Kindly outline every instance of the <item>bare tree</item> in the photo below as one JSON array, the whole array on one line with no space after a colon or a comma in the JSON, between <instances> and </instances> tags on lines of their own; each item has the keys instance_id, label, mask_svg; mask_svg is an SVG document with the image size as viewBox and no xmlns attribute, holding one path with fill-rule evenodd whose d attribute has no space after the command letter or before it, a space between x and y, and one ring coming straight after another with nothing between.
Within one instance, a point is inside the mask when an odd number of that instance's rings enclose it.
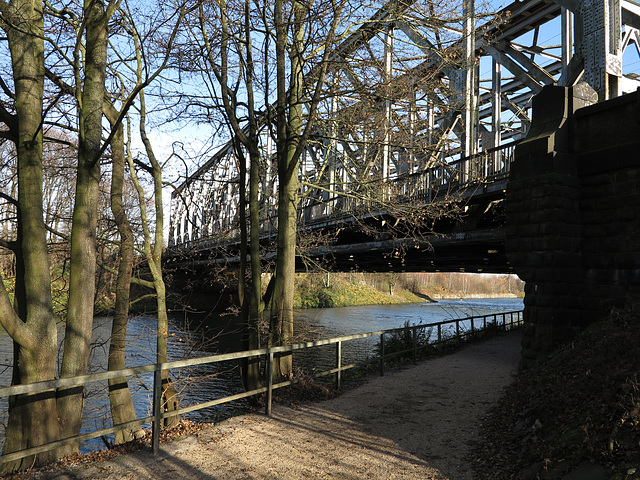
<instances>
[{"instance_id":1,"label":"bare tree","mask_svg":"<svg viewBox=\"0 0 640 480\"><path fill-rule=\"evenodd\" d=\"M118 144L121 131L118 127L137 95L155 76L150 74L127 94L116 114L110 110L113 129L105 134L107 140L103 142L103 115L106 89L109 23L120 5L120 0L88 2L84 6L32 3L19 1L0 2L0 26L7 35L2 39L11 55L11 67L4 70L1 84L3 97L0 105L1 137L14 142L16 149L15 195L2 195L15 212L15 231L7 231L9 238L0 239L0 246L10 249L15 257L15 293L13 303L0 277L0 323L14 340L15 348L12 384L22 384L86 373L93 320L95 293L98 211L101 177L101 160L109 144ZM75 178L73 214L59 233L70 236L69 298L67 304L65 336L59 375L56 370L58 340L51 290L50 262L47 243L52 228L45 225L45 194L42 183L44 166L43 153L48 130L53 126L69 128L73 139L58 143L77 148L77 163L68 178ZM77 435L80 431L83 409L83 387L72 387L12 397L9 402L9 420L3 454ZM5 472L56 459L77 449L77 445L61 448L5 464Z\"/></svg>"}]
</instances>

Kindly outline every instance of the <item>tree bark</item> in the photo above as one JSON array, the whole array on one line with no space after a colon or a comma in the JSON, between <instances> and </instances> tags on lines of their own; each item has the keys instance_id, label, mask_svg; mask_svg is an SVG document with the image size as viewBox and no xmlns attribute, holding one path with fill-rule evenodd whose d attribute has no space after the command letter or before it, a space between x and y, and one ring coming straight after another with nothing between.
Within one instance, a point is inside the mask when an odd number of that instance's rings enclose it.
<instances>
[{"instance_id":1,"label":"tree bark","mask_svg":"<svg viewBox=\"0 0 640 480\"><path fill-rule=\"evenodd\" d=\"M3 26L8 38L13 72L17 121L18 187L18 236L16 305L12 307L0 275L0 323L14 340L14 366L12 384L21 384L53 379L56 375L57 331L53 311L45 224L43 220L42 176L42 107L44 76L44 59L42 3L18 0L0 6L4 21ZM14 396L9 399L9 417L3 450L6 454L32 446L41 445L58 439L60 431L56 413L55 392L51 390L34 394ZM52 451L5 464L1 473L6 473L37 464L55 460L57 452Z\"/></svg>"},{"instance_id":2,"label":"tree bark","mask_svg":"<svg viewBox=\"0 0 640 480\"><path fill-rule=\"evenodd\" d=\"M156 224L152 246L144 193L140 184L135 176L133 177L139 195L144 235L144 250L146 259L151 272L153 284L156 294L157 318L157 363L164 363L168 361L167 339L168 333L168 318L166 300L166 289L162 273L162 252L163 246L164 214L162 196L162 168L156 158L151 144L147 136L145 127L146 117L145 97L144 92L140 92L140 134L151 166ZM178 399L175 387L170 379L168 371L164 370L162 374L162 412L170 412L178 409ZM169 426L178 423L179 415L172 415L164 419L163 426ZM131 162L129 167L133 169Z\"/></svg>"},{"instance_id":3,"label":"tree bark","mask_svg":"<svg viewBox=\"0 0 640 480\"><path fill-rule=\"evenodd\" d=\"M300 142L303 122L302 100L304 80L303 76L304 22L305 8L297 1L293 1L293 39L289 52L290 75L288 89L286 83L287 24L282 15L282 0L277 0L274 7L276 31L277 90L277 124L278 134L277 145L279 189L278 202L278 229L276 279L272 304L270 328L270 345L284 345L292 342L293 334L293 307L297 221L298 191L299 187L298 172L298 146ZM292 354L279 358L279 368L273 370L282 377L289 377L293 376Z\"/></svg>"},{"instance_id":4,"label":"tree bark","mask_svg":"<svg viewBox=\"0 0 640 480\"><path fill-rule=\"evenodd\" d=\"M101 0L84 0L86 43L84 62L84 84L79 99L79 136L76 192L71 239L71 260L68 307L63 358L60 374L61 378L85 374L87 369L93 322L96 263L96 247L97 213L100 173L99 159L102 135L102 120L107 50L107 26L108 16ZM80 433L84 403L82 386L58 390L58 415L61 420L62 435L66 438ZM77 445L68 447L68 453L77 452Z\"/></svg>"},{"instance_id":5,"label":"tree bark","mask_svg":"<svg viewBox=\"0 0 640 480\"><path fill-rule=\"evenodd\" d=\"M123 196L125 165L125 151L123 127L121 123L117 124L118 113L113 105L105 103L105 111L112 127L116 130L111 143L112 163L111 187L110 192L111 208L120 237L118 270L115 289L115 301L111 335L109 347L108 366L109 371L125 369L126 336L128 323L130 296L130 288L133 265L134 249L134 238L123 202ZM113 425L124 423L136 419L136 413L129 389L126 377L120 377L109 380L109 399ZM140 427L134 427L130 430L120 430L114 433L115 444L121 444L141 437L144 433Z\"/></svg>"},{"instance_id":6,"label":"tree bark","mask_svg":"<svg viewBox=\"0 0 640 480\"><path fill-rule=\"evenodd\" d=\"M247 106L241 106L235 93L230 86L228 53L235 36L230 33L226 0L218 3L220 17L221 39L219 50L220 61L216 62L212 46L209 41L206 28L203 9L200 10L201 20L200 26L205 46L206 57L211 70L221 85L223 108L237 142L240 180L240 214L242 241L241 246L241 265L239 277L239 291L241 298L241 315L245 329L244 346L248 349L257 349L261 347L260 326L264 309L264 302L262 298L262 269L260 255L260 203L259 199L261 150L255 110L253 52L251 33L250 2L245 1L241 28L244 33L244 43L240 42L240 46L234 45L235 49L244 51L244 58L240 66L244 79L247 95ZM260 370L259 358L250 358L243 362L243 377L246 390L251 390L260 387L262 382ZM241 126L237 113L238 108L247 108L248 118L246 129ZM249 193L247 199L246 184L247 179L246 156L239 149L244 147L248 153L249 165ZM250 257L250 281L247 281L246 271L247 267L246 259L247 249ZM247 229L246 209L248 203L249 219Z\"/></svg>"}]
</instances>

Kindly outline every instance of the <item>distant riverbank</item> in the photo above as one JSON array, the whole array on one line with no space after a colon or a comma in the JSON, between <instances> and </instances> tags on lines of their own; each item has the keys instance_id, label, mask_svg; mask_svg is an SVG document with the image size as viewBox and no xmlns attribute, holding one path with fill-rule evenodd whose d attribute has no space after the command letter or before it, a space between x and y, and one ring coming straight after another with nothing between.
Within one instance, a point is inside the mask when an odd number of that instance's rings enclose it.
<instances>
[{"instance_id":1,"label":"distant riverbank","mask_svg":"<svg viewBox=\"0 0 640 480\"><path fill-rule=\"evenodd\" d=\"M458 298L467 299L489 299L512 298L523 298L523 295L511 293L480 294L451 293L447 294L435 294L431 297L435 300L441 300L460 299Z\"/></svg>"},{"instance_id":2,"label":"distant riverbank","mask_svg":"<svg viewBox=\"0 0 640 480\"><path fill-rule=\"evenodd\" d=\"M449 299L520 298L524 295L519 285L514 288L510 277L455 274L382 274L351 273L347 274L307 274L297 276L294 308L325 308L372 305L384 305L432 302Z\"/></svg>"}]
</instances>

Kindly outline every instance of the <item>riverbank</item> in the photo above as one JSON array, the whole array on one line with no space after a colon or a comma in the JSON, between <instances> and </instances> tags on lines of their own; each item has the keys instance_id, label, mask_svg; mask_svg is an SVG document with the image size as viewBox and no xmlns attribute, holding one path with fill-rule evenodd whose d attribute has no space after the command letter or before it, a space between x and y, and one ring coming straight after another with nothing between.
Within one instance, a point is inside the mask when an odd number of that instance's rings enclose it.
<instances>
[{"instance_id":1,"label":"riverbank","mask_svg":"<svg viewBox=\"0 0 640 480\"><path fill-rule=\"evenodd\" d=\"M431 302L441 300L462 299L522 298L524 291L516 289L514 294L512 281L496 282L494 277L466 274L448 274L444 277L434 276L443 274L395 274L335 273L333 274L299 274L296 278L296 288L294 296L294 308L327 308L372 305L384 305Z\"/></svg>"},{"instance_id":2,"label":"riverbank","mask_svg":"<svg viewBox=\"0 0 640 480\"><path fill-rule=\"evenodd\" d=\"M443 293L439 294L433 294L431 298L434 300L450 300L463 299L467 300L472 299L512 299L523 298L523 296L511 293L482 294L450 293Z\"/></svg>"},{"instance_id":3,"label":"riverbank","mask_svg":"<svg viewBox=\"0 0 640 480\"><path fill-rule=\"evenodd\" d=\"M79 479L124 480L180 478L184 480L243 480L247 479L340 478L384 480L445 479L472 480L470 443L479 437L481 419L514 377L518 366L520 331L514 331L468 346L457 352L425 361L416 366L390 371L383 377L370 377L362 384L334 399L293 408L277 405L272 417L256 414L239 416L162 446L157 458L147 450L120 456L104 462L78 464L20 476L22 480Z\"/></svg>"}]
</instances>

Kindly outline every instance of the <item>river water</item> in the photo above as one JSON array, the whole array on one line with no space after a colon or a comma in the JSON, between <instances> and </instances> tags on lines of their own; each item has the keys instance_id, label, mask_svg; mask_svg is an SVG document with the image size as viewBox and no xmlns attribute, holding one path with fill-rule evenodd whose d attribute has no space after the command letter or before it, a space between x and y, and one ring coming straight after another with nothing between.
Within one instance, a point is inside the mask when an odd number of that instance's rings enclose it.
<instances>
[{"instance_id":1,"label":"river water","mask_svg":"<svg viewBox=\"0 0 640 480\"><path fill-rule=\"evenodd\" d=\"M313 340L401 327L407 324L425 324L473 316L519 310L523 308L522 299L474 299L446 300L433 303L300 310L296 312L296 330L300 336L295 340ZM171 317L169 335L169 360L174 360L240 350L237 321L231 316L210 318L202 314L182 314ZM237 393L243 390L237 362L171 371L183 406ZM140 316L129 320L127 367L155 363L155 318ZM84 432L110 426L110 418L106 382L102 384L94 383L87 389ZM98 372L106 369L111 322L109 318L95 318L90 372ZM130 378L130 386L138 417L150 415L152 374ZM301 373L329 368L334 360L334 347L327 347L326 351L320 350L311 353L301 352L294 357L294 363ZM247 407L246 402L241 401L189 413L188 418L197 421L217 421ZM346 346L343 352L343 364L356 363L374 355L376 338L368 338ZM0 386L9 386L11 375L12 342L6 333L0 332ZM0 441L4 435L6 420L6 398L0 402ZM95 439L82 445L80 450L87 451L105 447L102 439Z\"/></svg>"}]
</instances>

